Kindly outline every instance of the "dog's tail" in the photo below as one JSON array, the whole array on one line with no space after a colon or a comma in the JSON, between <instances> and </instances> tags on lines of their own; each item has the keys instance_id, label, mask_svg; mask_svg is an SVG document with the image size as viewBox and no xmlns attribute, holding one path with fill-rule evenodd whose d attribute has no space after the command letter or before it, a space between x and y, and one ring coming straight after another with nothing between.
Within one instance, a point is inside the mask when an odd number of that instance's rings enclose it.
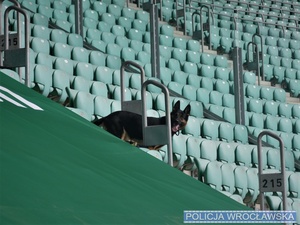
<instances>
[{"instance_id":1,"label":"dog's tail","mask_svg":"<svg viewBox=\"0 0 300 225\"><path fill-rule=\"evenodd\" d=\"M94 124L98 126L99 126L104 122L104 118L99 118L101 119L97 119L93 121Z\"/></svg>"}]
</instances>

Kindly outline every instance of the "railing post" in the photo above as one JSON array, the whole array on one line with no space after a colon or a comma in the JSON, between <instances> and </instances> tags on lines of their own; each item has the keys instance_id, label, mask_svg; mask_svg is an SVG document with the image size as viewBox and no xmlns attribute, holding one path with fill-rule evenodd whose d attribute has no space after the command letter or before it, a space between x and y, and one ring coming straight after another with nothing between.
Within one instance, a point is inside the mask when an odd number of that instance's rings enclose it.
<instances>
[{"instance_id":1,"label":"railing post","mask_svg":"<svg viewBox=\"0 0 300 225\"><path fill-rule=\"evenodd\" d=\"M173 157L172 144L171 123L171 119L169 105L169 92L167 88L162 84L157 81L153 80L148 80L143 83L142 88L142 114L143 122L142 120L143 128L143 144L147 146L148 145L154 145L167 144L168 148L168 164L173 167ZM147 122L147 118L146 95L146 87L150 84L154 85L162 89L163 92L165 97L165 106L166 120L166 124L162 125L148 126Z\"/></svg>"},{"instance_id":2,"label":"railing post","mask_svg":"<svg viewBox=\"0 0 300 225\"><path fill-rule=\"evenodd\" d=\"M258 136L258 142L257 146L258 156L258 172L259 180L260 200L260 204L261 210L264 210L264 192L267 192L272 191L270 192L280 191L282 192L283 204L283 210L287 210L287 198L285 172L285 165L284 148L284 144L281 138L276 134L272 132L266 130L261 132ZM280 155L281 167L281 171L280 173L264 174L263 171L262 164L263 166L263 161L261 152L262 150L262 137L266 135L268 135L273 138L278 140L280 145Z\"/></svg>"}]
</instances>

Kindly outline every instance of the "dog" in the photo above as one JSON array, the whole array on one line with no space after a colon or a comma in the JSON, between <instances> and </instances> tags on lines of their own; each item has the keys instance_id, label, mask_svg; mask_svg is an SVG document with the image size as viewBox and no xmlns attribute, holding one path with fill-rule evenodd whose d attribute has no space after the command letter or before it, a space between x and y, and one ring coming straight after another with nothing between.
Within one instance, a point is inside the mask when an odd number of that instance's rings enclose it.
<instances>
[{"instance_id":1,"label":"dog","mask_svg":"<svg viewBox=\"0 0 300 225\"><path fill-rule=\"evenodd\" d=\"M144 146L143 145L142 116L138 114L132 112L124 111L116 111L103 118L93 121L94 124L101 127L105 130L117 137L136 146L141 147L145 147L151 150L157 150L162 147L162 145ZM184 129L187 123L191 110L191 106L187 105L183 112L180 108L180 101L177 101L173 107L171 114L171 131L172 137L174 134L178 135L180 130ZM147 125L149 126L166 124L166 116L158 118L152 117L147 117Z\"/></svg>"}]
</instances>

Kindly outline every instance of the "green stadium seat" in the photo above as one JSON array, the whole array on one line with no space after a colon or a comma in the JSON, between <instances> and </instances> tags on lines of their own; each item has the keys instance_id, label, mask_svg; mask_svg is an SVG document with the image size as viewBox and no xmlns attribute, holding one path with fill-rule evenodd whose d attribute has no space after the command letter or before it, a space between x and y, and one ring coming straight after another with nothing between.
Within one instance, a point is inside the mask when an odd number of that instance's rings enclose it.
<instances>
[{"instance_id":1,"label":"green stadium seat","mask_svg":"<svg viewBox=\"0 0 300 225\"><path fill-rule=\"evenodd\" d=\"M292 114L293 118L300 119L300 105L299 105L296 104L292 106Z\"/></svg>"},{"instance_id":2,"label":"green stadium seat","mask_svg":"<svg viewBox=\"0 0 300 225\"><path fill-rule=\"evenodd\" d=\"M182 93L184 97L190 100L196 101L194 100L196 100L196 96L197 88L191 85L184 85L183 90L182 88Z\"/></svg>"},{"instance_id":3,"label":"green stadium seat","mask_svg":"<svg viewBox=\"0 0 300 225\"><path fill-rule=\"evenodd\" d=\"M106 12L107 12L107 4L103 3L105 2L96 1L91 4L91 9L96 10L94 11L98 12L99 15L101 15Z\"/></svg>"},{"instance_id":4,"label":"green stadium seat","mask_svg":"<svg viewBox=\"0 0 300 225\"><path fill-rule=\"evenodd\" d=\"M289 176L289 189L291 197L299 199L300 197L300 188L299 183L300 177L300 173L294 173Z\"/></svg>"},{"instance_id":5,"label":"green stadium seat","mask_svg":"<svg viewBox=\"0 0 300 225\"><path fill-rule=\"evenodd\" d=\"M291 133L293 132L293 128L292 121L288 118L280 118L278 122L278 131L286 132L287 133Z\"/></svg>"},{"instance_id":6,"label":"green stadium seat","mask_svg":"<svg viewBox=\"0 0 300 225\"><path fill-rule=\"evenodd\" d=\"M42 94L47 97L51 91L52 81L52 75L54 70L53 70L48 67L44 65L36 65L34 68L34 81L37 85Z\"/></svg>"},{"instance_id":7,"label":"green stadium seat","mask_svg":"<svg viewBox=\"0 0 300 225\"><path fill-rule=\"evenodd\" d=\"M168 88L177 93L181 95L182 95L182 90L184 86L185 85L180 84L176 82L171 81L168 85Z\"/></svg>"},{"instance_id":8,"label":"green stadium seat","mask_svg":"<svg viewBox=\"0 0 300 225\"><path fill-rule=\"evenodd\" d=\"M110 32L111 28L114 24L113 25L109 24L108 23L104 21L100 21L97 25L97 29L102 32Z\"/></svg>"},{"instance_id":9,"label":"green stadium seat","mask_svg":"<svg viewBox=\"0 0 300 225\"><path fill-rule=\"evenodd\" d=\"M248 102L247 107L247 111L257 113L263 113L263 104L262 100L256 99L250 99Z\"/></svg>"},{"instance_id":10,"label":"green stadium seat","mask_svg":"<svg viewBox=\"0 0 300 225\"><path fill-rule=\"evenodd\" d=\"M218 130L219 122L213 120L207 119L205 119L202 124L201 129L201 136L209 140L214 140L214 141L218 140L218 135L219 137Z\"/></svg>"},{"instance_id":11,"label":"green stadium seat","mask_svg":"<svg viewBox=\"0 0 300 225\"><path fill-rule=\"evenodd\" d=\"M243 144L247 144L248 142L248 133L247 129L244 125L236 124L234 126L234 138L235 142L241 143Z\"/></svg>"},{"instance_id":12,"label":"green stadium seat","mask_svg":"<svg viewBox=\"0 0 300 225\"><path fill-rule=\"evenodd\" d=\"M264 127L267 129L269 129L273 131L277 131L278 127L278 123L279 119L277 116L271 116L267 115L265 119L265 122Z\"/></svg>"},{"instance_id":13,"label":"green stadium seat","mask_svg":"<svg viewBox=\"0 0 300 225\"><path fill-rule=\"evenodd\" d=\"M291 96L296 97L298 97L300 93L300 81L296 79L292 79L290 80L289 80L288 84L290 92L291 92Z\"/></svg>"},{"instance_id":14,"label":"green stadium seat","mask_svg":"<svg viewBox=\"0 0 300 225\"><path fill-rule=\"evenodd\" d=\"M235 123L235 109L233 108L228 108L226 106L223 112L223 118L227 121L231 123Z\"/></svg>"},{"instance_id":15,"label":"green stadium seat","mask_svg":"<svg viewBox=\"0 0 300 225\"><path fill-rule=\"evenodd\" d=\"M173 48L172 53L171 52L172 58L173 58L182 62L186 61L186 58L187 54L186 50L177 48ZM168 47L167 45L166 47Z\"/></svg>"},{"instance_id":16,"label":"green stadium seat","mask_svg":"<svg viewBox=\"0 0 300 225\"><path fill-rule=\"evenodd\" d=\"M275 88L277 89L274 89L274 94L273 98L274 96L274 101L281 102L283 103L286 102L286 93L283 89L279 88Z\"/></svg>"},{"instance_id":17,"label":"green stadium seat","mask_svg":"<svg viewBox=\"0 0 300 225\"><path fill-rule=\"evenodd\" d=\"M108 90L106 84L102 82L98 81L93 81L90 88L90 93L94 95L106 97L108 97Z\"/></svg>"},{"instance_id":18,"label":"green stadium seat","mask_svg":"<svg viewBox=\"0 0 300 225\"><path fill-rule=\"evenodd\" d=\"M196 63L188 62L184 62L182 66L182 71L186 72L184 73L193 74L198 74L198 67Z\"/></svg>"},{"instance_id":19,"label":"green stadium seat","mask_svg":"<svg viewBox=\"0 0 300 225\"><path fill-rule=\"evenodd\" d=\"M50 54L50 44L48 40L46 39L39 38L37 37L33 37L30 42L30 46L34 52L41 53Z\"/></svg>"},{"instance_id":20,"label":"green stadium seat","mask_svg":"<svg viewBox=\"0 0 300 225\"><path fill-rule=\"evenodd\" d=\"M214 90L213 89L213 83L212 79L211 79L207 77L202 77L201 82L201 83L200 87L204 88L210 91Z\"/></svg>"},{"instance_id":21,"label":"green stadium seat","mask_svg":"<svg viewBox=\"0 0 300 225\"><path fill-rule=\"evenodd\" d=\"M180 134L180 135L173 136L172 140L173 152L173 158L174 164L172 165L176 168L182 168L183 165L187 158L187 153L186 144L188 136Z\"/></svg>"},{"instance_id":22,"label":"green stadium seat","mask_svg":"<svg viewBox=\"0 0 300 225\"><path fill-rule=\"evenodd\" d=\"M293 105L286 103L280 103L278 107L278 112L279 116L289 118L291 118L292 114L292 107Z\"/></svg>"},{"instance_id":23,"label":"green stadium seat","mask_svg":"<svg viewBox=\"0 0 300 225\"><path fill-rule=\"evenodd\" d=\"M196 51L200 51L200 45L199 41L193 40L188 40L186 45L186 49L189 50L198 52Z\"/></svg>"},{"instance_id":24,"label":"green stadium seat","mask_svg":"<svg viewBox=\"0 0 300 225\"><path fill-rule=\"evenodd\" d=\"M111 112L111 105L113 100L107 98L102 96L96 96L94 99L94 112L95 116L99 118L104 117L110 114Z\"/></svg>"},{"instance_id":25,"label":"green stadium seat","mask_svg":"<svg viewBox=\"0 0 300 225\"><path fill-rule=\"evenodd\" d=\"M263 106L263 110L264 114L273 116L277 116L278 114L278 105L280 104L274 101L266 101Z\"/></svg>"},{"instance_id":26,"label":"green stadium seat","mask_svg":"<svg viewBox=\"0 0 300 225\"><path fill-rule=\"evenodd\" d=\"M62 43L61 43L58 42L53 45L53 52L54 56L68 59L71 59L71 53L72 49L69 45Z\"/></svg>"},{"instance_id":27,"label":"green stadium seat","mask_svg":"<svg viewBox=\"0 0 300 225\"><path fill-rule=\"evenodd\" d=\"M135 14L135 18L138 19L148 22L150 18L150 14L148 12L141 10L137 10Z\"/></svg>"},{"instance_id":28,"label":"green stadium seat","mask_svg":"<svg viewBox=\"0 0 300 225\"><path fill-rule=\"evenodd\" d=\"M230 68L229 70L229 68L217 67L215 71L215 76L213 76L217 79L220 79L226 81L230 80L229 79Z\"/></svg>"},{"instance_id":29,"label":"green stadium seat","mask_svg":"<svg viewBox=\"0 0 300 225\"><path fill-rule=\"evenodd\" d=\"M211 91L209 95L209 103L212 104L220 106L222 106L222 101L223 93L221 93L217 91Z\"/></svg>"},{"instance_id":30,"label":"green stadium seat","mask_svg":"<svg viewBox=\"0 0 300 225\"><path fill-rule=\"evenodd\" d=\"M250 126L258 128L264 128L264 115L261 113L253 113L251 117L250 118L250 123L249 121Z\"/></svg>"},{"instance_id":31,"label":"green stadium seat","mask_svg":"<svg viewBox=\"0 0 300 225\"><path fill-rule=\"evenodd\" d=\"M244 178L247 177L247 170L248 168L244 166L238 166L236 167L235 167L234 171L235 187L236 191L242 198L243 199L245 198L248 191L247 188L248 186L247 179Z\"/></svg>"},{"instance_id":32,"label":"green stadium seat","mask_svg":"<svg viewBox=\"0 0 300 225\"><path fill-rule=\"evenodd\" d=\"M222 163L217 161L213 161L208 163L204 174L204 182L210 186L212 188L216 189L217 191L221 191L222 189L222 178L221 167Z\"/></svg>"},{"instance_id":33,"label":"green stadium seat","mask_svg":"<svg viewBox=\"0 0 300 225\"><path fill-rule=\"evenodd\" d=\"M106 56L107 55L99 51L90 51L89 58L89 63L90 63L94 66L105 66Z\"/></svg>"},{"instance_id":34,"label":"green stadium seat","mask_svg":"<svg viewBox=\"0 0 300 225\"><path fill-rule=\"evenodd\" d=\"M106 66L113 69L120 69L121 65L121 59L119 57L111 55L107 55L106 60Z\"/></svg>"},{"instance_id":35,"label":"green stadium seat","mask_svg":"<svg viewBox=\"0 0 300 225\"><path fill-rule=\"evenodd\" d=\"M188 61L194 63L200 63L200 57L201 53L199 52L191 51L187 51L186 57L186 61Z\"/></svg>"},{"instance_id":36,"label":"green stadium seat","mask_svg":"<svg viewBox=\"0 0 300 225\"><path fill-rule=\"evenodd\" d=\"M37 13L41 14L45 16L49 19L50 18L52 18L53 13L54 9L49 6L40 4L41 5L38 5L37 9Z\"/></svg>"},{"instance_id":37,"label":"green stadium seat","mask_svg":"<svg viewBox=\"0 0 300 225\"><path fill-rule=\"evenodd\" d=\"M202 102L204 104L208 104L209 102L209 95L210 91L204 88L198 88L197 91L197 101Z\"/></svg>"},{"instance_id":38,"label":"green stadium seat","mask_svg":"<svg viewBox=\"0 0 300 225\"><path fill-rule=\"evenodd\" d=\"M222 102L222 106L232 108L234 108L235 104L234 95L226 93L224 95L223 93Z\"/></svg>"},{"instance_id":39,"label":"green stadium seat","mask_svg":"<svg viewBox=\"0 0 300 225\"><path fill-rule=\"evenodd\" d=\"M230 123L223 122L225 123L220 123L219 128L219 139L222 141L228 142L232 142L233 140L234 135L233 128L232 124Z\"/></svg>"},{"instance_id":40,"label":"green stadium seat","mask_svg":"<svg viewBox=\"0 0 300 225\"><path fill-rule=\"evenodd\" d=\"M185 49L187 48L187 40L183 38L178 37L174 37L173 42L173 46L174 48Z\"/></svg>"},{"instance_id":41,"label":"green stadium seat","mask_svg":"<svg viewBox=\"0 0 300 225\"><path fill-rule=\"evenodd\" d=\"M100 81L107 84L112 84L112 78L114 70L114 69L109 68L105 66L98 66L95 71L94 74L94 80L96 81Z\"/></svg>"},{"instance_id":42,"label":"green stadium seat","mask_svg":"<svg viewBox=\"0 0 300 225\"><path fill-rule=\"evenodd\" d=\"M249 168L246 172L247 177L247 181L248 187L247 186L248 191L246 197L244 201L249 204L254 204L259 194L258 174L258 170L255 168Z\"/></svg>"},{"instance_id":43,"label":"green stadium seat","mask_svg":"<svg viewBox=\"0 0 300 225\"><path fill-rule=\"evenodd\" d=\"M191 116L190 116L187 124L185 128L184 129L183 133L186 134L192 135L192 136L196 137L200 137L201 133L201 122L197 117Z\"/></svg>"},{"instance_id":44,"label":"green stadium seat","mask_svg":"<svg viewBox=\"0 0 300 225\"><path fill-rule=\"evenodd\" d=\"M73 64L72 60L63 58L56 58L54 62L54 68L60 70L61 70L71 75L75 74L74 73L73 68Z\"/></svg>"},{"instance_id":45,"label":"green stadium seat","mask_svg":"<svg viewBox=\"0 0 300 225\"><path fill-rule=\"evenodd\" d=\"M73 79L72 84L72 89L79 91L88 92L90 92L91 82L91 81L85 79L85 78L81 76L77 76Z\"/></svg>"},{"instance_id":46,"label":"green stadium seat","mask_svg":"<svg viewBox=\"0 0 300 225\"><path fill-rule=\"evenodd\" d=\"M208 110L212 113L213 113L218 116L221 117L222 117L223 112L224 108L223 106L216 105L210 104L208 105L206 106L208 106Z\"/></svg>"},{"instance_id":47,"label":"green stadium seat","mask_svg":"<svg viewBox=\"0 0 300 225\"><path fill-rule=\"evenodd\" d=\"M266 100L269 101L273 100L273 96L274 88L266 87L261 87L260 90L260 97L262 100Z\"/></svg>"}]
</instances>

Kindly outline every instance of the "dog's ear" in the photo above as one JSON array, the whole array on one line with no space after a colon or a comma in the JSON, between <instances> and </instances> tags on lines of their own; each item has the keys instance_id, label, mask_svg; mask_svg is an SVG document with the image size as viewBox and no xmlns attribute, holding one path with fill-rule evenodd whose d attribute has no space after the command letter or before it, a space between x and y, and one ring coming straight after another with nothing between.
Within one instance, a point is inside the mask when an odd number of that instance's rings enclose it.
<instances>
[{"instance_id":1,"label":"dog's ear","mask_svg":"<svg viewBox=\"0 0 300 225\"><path fill-rule=\"evenodd\" d=\"M178 100L173 107L173 111L176 111L180 110L180 101Z\"/></svg>"},{"instance_id":2,"label":"dog's ear","mask_svg":"<svg viewBox=\"0 0 300 225\"><path fill-rule=\"evenodd\" d=\"M191 108L190 103L189 106L188 104L184 110L184 113L188 115L190 115Z\"/></svg>"}]
</instances>

